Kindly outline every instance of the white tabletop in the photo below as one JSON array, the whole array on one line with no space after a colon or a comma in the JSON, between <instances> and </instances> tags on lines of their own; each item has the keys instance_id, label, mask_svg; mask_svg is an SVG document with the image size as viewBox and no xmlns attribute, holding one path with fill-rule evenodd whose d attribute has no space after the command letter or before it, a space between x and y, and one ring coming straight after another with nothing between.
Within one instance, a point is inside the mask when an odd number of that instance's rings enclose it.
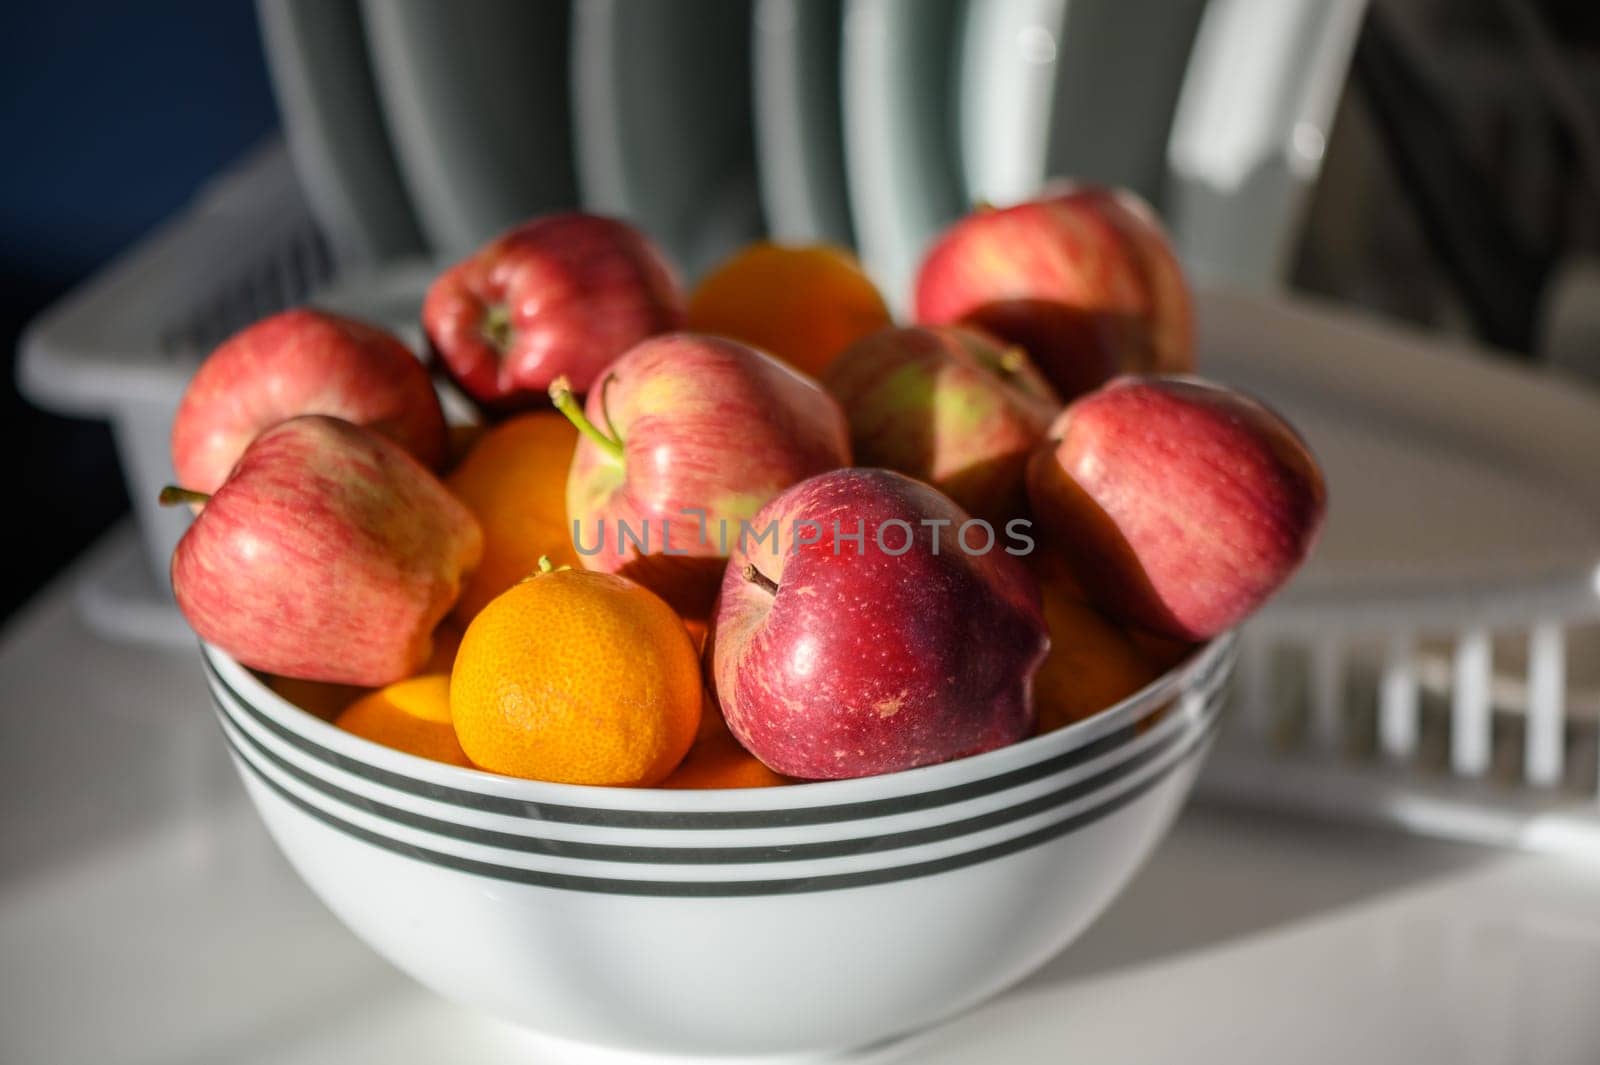
<instances>
[{"instance_id":1,"label":"white tabletop","mask_svg":"<svg viewBox=\"0 0 1600 1065\"><path fill-rule=\"evenodd\" d=\"M256 823L224 758L193 652L119 646L92 637L73 614L69 573L0 633L0 1005L0 1060L8 1064L94 1062L319 1063L560 1062L591 1057L439 1001L381 961L344 930L300 884ZM873 1062L1012 1062L1371 1063L1594 1063L1600 1056L1600 870L1552 858L1430 843L1402 836L1212 808L1191 808L1127 892L1081 941L1012 993L946 1025L870 1055Z\"/></svg>"}]
</instances>

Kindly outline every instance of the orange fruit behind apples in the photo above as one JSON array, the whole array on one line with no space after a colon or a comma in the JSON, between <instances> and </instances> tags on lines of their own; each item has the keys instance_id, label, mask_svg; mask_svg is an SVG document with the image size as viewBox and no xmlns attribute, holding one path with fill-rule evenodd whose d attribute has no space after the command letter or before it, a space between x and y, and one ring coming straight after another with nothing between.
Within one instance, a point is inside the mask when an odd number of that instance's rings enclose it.
<instances>
[{"instance_id":1,"label":"orange fruit behind apples","mask_svg":"<svg viewBox=\"0 0 1600 1065\"><path fill-rule=\"evenodd\" d=\"M847 345L892 323L891 315L877 289L850 252L827 245L789 246L763 242L749 245L721 264L703 280L691 296L687 313L687 329L727 337L762 348L803 372L817 377Z\"/></svg>"},{"instance_id":2,"label":"orange fruit behind apples","mask_svg":"<svg viewBox=\"0 0 1600 1065\"><path fill-rule=\"evenodd\" d=\"M265 681L270 689L288 702L326 721L332 721L347 707L371 690L356 686L304 680L276 675L266 675Z\"/></svg>"},{"instance_id":3,"label":"orange fruit behind apples","mask_svg":"<svg viewBox=\"0 0 1600 1065\"><path fill-rule=\"evenodd\" d=\"M702 619L685 616L680 614L680 618L689 634L698 654L703 650L706 640L708 628L708 622Z\"/></svg>"},{"instance_id":4,"label":"orange fruit behind apples","mask_svg":"<svg viewBox=\"0 0 1600 1065\"><path fill-rule=\"evenodd\" d=\"M693 745L679 766L659 786L669 789L712 789L766 787L790 783L790 779L771 770L741 745L728 728L719 709L708 696L703 707L700 727Z\"/></svg>"},{"instance_id":5,"label":"orange fruit behind apples","mask_svg":"<svg viewBox=\"0 0 1600 1065\"><path fill-rule=\"evenodd\" d=\"M1099 713L1140 690L1163 672L1163 666L1146 655L1128 632L1084 601L1069 581L1045 580L1042 584L1044 615L1052 646L1034 679L1034 695L1040 733L1048 732Z\"/></svg>"},{"instance_id":6,"label":"orange fruit behind apples","mask_svg":"<svg viewBox=\"0 0 1600 1065\"><path fill-rule=\"evenodd\" d=\"M467 579L452 616L463 627L491 600L537 569L540 557L549 557L555 565L578 565L565 508L566 481L578 433L567 419L556 412L540 412L518 416L486 431L445 482L478 519L484 534L484 559Z\"/></svg>"},{"instance_id":7,"label":"orange fruit behind apples","mask_svg":"<svg viewBox=\"0 0 1600 1065\"><path fill-rule=\"evenodd\" d=\"M438 673L449 675L464 632L462 627L451 619L447 618L433 632L433 649L428 659L419 671L418 675Z\"/></svg>"},{"instance_id":8,"label":"orange fruit behind apples","mask_svg":"<svg viewBox=\"0 0 1600 1065\"><path fill-rule=\"evenodd\" d=\"M307 680L268 674L263 678L270 689L290 703L326 721L332 722L348 707L374 690L367 688ZM433 632L433 651L416 675L440 673L448 675L462 636L462 629L447 618Z\"/></svg>"},{"instance_id":9,"label":"orange fruit behind apples","mask_svg":"<svg viewBox=\"0 0 1600 1065\"><path fill-rule=\"evenodd\" d=\"M452 471L468 456L488 430L486 426L480 423L468 423L447 425L447 442L445 471Z\"/></svg>"},{"instance_id":10,"label":"orange fruit behind apples","mask_svg":"<svg viewBox=\"0 0 1600 1065\"><path fill-rule=\"evenodd\" d=\"M1144 658L1160 673L1174 668L1192 654L1198 645L1158 634L1151 633L1146 630L1130 626L1125 629L1125 633Z\"/></svg>"},{"instance_id":11,"label":"orange fruit behind apples","mask_svg":"<svg viewBox=\"0 0 1600 1065\"><path fill-rule=\"evenodd\" d=\"M703 705L699 655L681 620L660 597L621 576L592 571L550 568L520 582L490 602L469 625L455 660L450 686L451 713L459 743L475 764L488 770L531 779L589 785L652 786L663 780L685 756L697 734Z\"/></svg>"},{"instance_id":12,"label":"orange fruit behind apples","mask_svg":"<svg viewBox=\"0 0 1600 1065\"><path fill-rule=\"evenodd\" d=\"M356 735L407 753L458 766L472 766L456 738L452 725L449 699L450 679L447 674L431 673L396 682L364 696L342 712L333 724Z\"/></svg>"}]
</instances>

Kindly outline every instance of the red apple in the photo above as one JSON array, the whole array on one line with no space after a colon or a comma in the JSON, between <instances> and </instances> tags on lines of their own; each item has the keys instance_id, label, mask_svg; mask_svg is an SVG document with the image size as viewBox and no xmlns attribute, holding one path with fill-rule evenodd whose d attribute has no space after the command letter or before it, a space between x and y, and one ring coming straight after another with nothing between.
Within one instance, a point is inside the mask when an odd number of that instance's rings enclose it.
<instances>
[{"instance_id":1,"label":"red apple","mask_svg":"<svg viewBox=\"0 0 1600 1065\"><path fill-rule=\"evenodd\" d=\"M1061 414L1027 468L1028 493L1046 545L1066 559L1087 593L1108 613L1167 636L1190 641L1209 639L1242 621L1288 579L1310 552L1324 518L1326 494L1322 473L1307 446L1284 420L1254 399L1192 377L1126 377L1074 402Z\"/></svg>"},{"instance_id":2,"label":"red apple","mask_svg":"<svg viewBox=\"0 0 1600 1065\"><path fill-rule=\"evenodd\" d=\"M429 467L437 467L445 457L446 431L440 405L425 368L397 338L375 326L308 308L298 308L264 318L229 338L207 358L191 381L179 405L170 436L173 465L179 481L195 491L211 493L221 485L247 446L265 429L302 414L325 414L369 427L396 441Z\"/></svg>"},{"instance_id":3,"label":"red apple","mask_svg":"<svg viewBox=\"0 0 1600 1065\"><path fill-rule=\"evenodd\" d=\"M424 328L439 359L465 392L486 408L502 411L543 404L548 386L563 375L575 390L584 393L607 365L645 337L681 327L685 303L674 274L659 250L640 232L622 221L580 213L544 216L510 230L440 276L429 289L421 312Z\"/></svg>"},{"instance_id":4,"label":"red apple","mask_svg":"<svg viewBox=\"0 0 1600 1065\"><path fill-rule=\"evenodd\" d=\"M715 595L729 547L745 520L782 489L813 474L849 464L848 426L836 402L813 380L749 346L731 340L691 334L674 334L645 341L613 364L581 410L569 390L557 384L551 398L582 432L567 482L567 506L577 550L586 568L621 573L649 586L687 616L704 618Z\"/></svg>"},{"instance_id":5,"label":"red apple","mask_svg":"<svg viewBox=\"0 0 1600 1065\"><path fill-rule=\"evenodd\" d=\"M203 507L173 553L172 581L179 608L199 635L253 668L298 679L364 686L383 685L413 674L430 656L434 628L455 603L463 576L481 558L482 536L475 518L431 473L395 444L361 427L322 415L288 419L260 435L248 448L225 483L211 496L178 488L163 492L163 502L200 502Z\"/></svg>"},{"instance_id":6,"label":"red apple","mask_svg":"<svg viewBox=\"0 0 1600 1065\"><path fill-rule=\"evenodd\" d=\"M759 532L774 524L775 537L736 544L724 577L712 627L710 657L716 694L731 730L752 753L778 773L806 779L849 778L896 771L987 751L1030 736L1034 726L1032 681L1049 648L1036 582L1018 559L1006 554L1007 540L971 531L963 548L961 530L972 519L949 499L922 482L882 469L849 469L823 474L791 487L763 508L753 523Z\"/></svg>"},{"instance_id":7,"label":"red apple","mask_svg":"<svg viewBox=\"0 0 1600 1065\"><path fill-rule=\"evenodd\" d=\"M981 209L952 226L926 255L916 282L916 318L922 323L939 324L966 321L1025 348L1064 398L1075 398L1122 372L1185 372L1193 368L1192 302L1180 267L1154 212L1132 192L1089 186L1065 186L1036 200L1001 209Z\"/></svg>"},{"instance_id":8,"label":"red apple","mask_svg":"<svg viewBox=\"0 0 1600 1065\"><path fill-rule=\"evenodd\" d=\"M852 449L857 464L890 468L933 484L969 513L1001 523L1025 511L1024 472L1026 462L1060 408L1053 391L1019 347L1006 348L987 335L957 326L884 329L853 344L836 358L824 375L824 386L840 401L850 425Z\"/></svg>"}]
</instances>

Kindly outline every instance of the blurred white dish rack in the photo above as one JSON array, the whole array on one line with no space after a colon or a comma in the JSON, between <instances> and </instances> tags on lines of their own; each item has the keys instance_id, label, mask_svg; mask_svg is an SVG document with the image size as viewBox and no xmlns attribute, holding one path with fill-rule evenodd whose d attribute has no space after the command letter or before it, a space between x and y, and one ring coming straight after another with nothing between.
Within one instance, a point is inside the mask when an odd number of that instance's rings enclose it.
<instances>
[{"instance_id":1,"label":"blurred white dish rack","mask_svg":"<svg viewBox=\"0 0 1600 1065\"><path fill-rule=\"evenodd\" d=\"M1208 795L1401 824L1409 829L1487 843L1600 854L1600 397L1584 382L1521 368L1477 350L1305 304L1210 292L1201 301L1200 363L1205 372L1255 391L1289 414L1321 457L1330 479L1330 516L1324 540L1308 568L1245 629L1234 718L1202 787Z\"/></svg>"},{"instance_id":2,"label":"blurred white dish rack","mask_svg":"<svg viewBox=\"0 0 1600 1065\"><path fill-rule=\"evenodd\" d=\"M1490 843L1575 851L1600 858L1600 583L1600 399L1580 386L1354 316L1275 298L1209 290L1201 293L1201 362L1207 373L1256 391L1291 414L1328 466L1333 507L1323 546L1307 572L1245 632L1238 709L1201 784L1210 796L1396 823L1411 830ZM336 269L279 146L270 146L216 183L185 212L35 322L24 339L19 378L28 396L55 409L112 419L142 537L85 579L79 600L96 631L128 640L189 641L166 592L165 562L186 518L154 507L157 488L171 476L165 441L172 411L198 356L238 325L309 297L391 324L416 342L415 313L430 267L415 261L366 276L348 276L328 293Z\"/></svg>"}]
</instances>

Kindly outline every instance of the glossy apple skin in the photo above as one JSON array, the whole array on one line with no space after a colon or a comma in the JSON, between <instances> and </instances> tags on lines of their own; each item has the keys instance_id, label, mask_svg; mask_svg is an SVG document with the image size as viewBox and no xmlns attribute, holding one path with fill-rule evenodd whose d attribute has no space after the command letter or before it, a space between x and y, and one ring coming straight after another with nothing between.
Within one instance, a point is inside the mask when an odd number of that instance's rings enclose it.
<instances>
[{"instance_id":1,"label":"glossy apple skin","mask_svg":"<svg viewBox=\"0 0 1600 1065\"><path fill-rule=\"evenodd\" d=\"M1248 396L1190 377L1125 377L1067 406L1029 463L1027 486L1042 543L1065 559L1095 604L1116 617L1178 640L1204 641L1234 626L1256 609L1294 573L1313 548L1327 508L1323 473L1305 443L1281 417Z\"/></svg>"},{"instance_id":2,"label":"glossy apple skin","mask_svg":"<svg viewBox=\"0 0 1600 1065\"><path fill-rule=\"evenodd\" d=\"M756 349L732 340L682 333L647 339L615 363L587 398L586 415L598 427L613 426L622 440L623 456L617 460L589 438L580 436L567 482L567 507L584 567L621 574L644 583L688 617L706 617L717 590L729 541L737 539L740 524L780 491L806 477L850 464L848 426L838 405L815 381ZM637 532L648 529L648 551L618 533L619 520ZM704 540L700 520L690 509L705 512Z\"/></svg>"},{"instance_id":3,"label":"glossy apple skin","mask_svg":"<svg viewBox=\"0 0 1600 1065\"><path fill-rule=\"evenodd\" d=\"M430 468L437 468L445 457L446 429L439 401L425 367L397 338L375 326L308 308L297 308L262 319L229 338L207 358L188 385L173 422L170 448L178 481L192 490L210 493L218 489L246 448L263 430L300 414L324 414L369 427L399 443Z\"/></svg>"},{"instance_id":4,"label":"glossy apple skin","mask_svg":"<svg viewBox=\"0 0 1600 1065\"><path fill-rule=\"evenodd\" d=\"M587 391L601 370L645 337L682 327L685 300L671 266L656 246L634 227L613 219L578 212L541 217L506 232L438 277L426 295L421 319L435 354L463 390L483 407L499 412L545 405L548 385L564 374L578 394ZM493 317L503 316L505 327L501 340L491 338Z\"/></svg>"},{"instance_id":5,"label":"glossy apple skin","mask_svg":"<svg viewBox=\"0 0 1600 1065\"><path fill-rule=\"evenodd\" d=\"M413 674L430 656L433 630L455 602L464 575L482 556L482 535L474 517L430 472L392 442L360 427L321 415L289 419L259 436L244 453L231 476L205 504L174 552L171 575L178 606L198 635L254 668L297 679L364 686L385 685Z\"/></svg>"},{"instance_id":6,"label":"glossy apple skin","mask_svg":"<svg viewBox=\"0 0 1600 1065\"><path fill-rule=\"evenodd\" d=\"M1183 373L1193 369L1193 317L1191 296L1180 266L1154 212L1132 192L1093 186L1061 185L1043 197L1008 208L979 210L949 228L925 257L915 284L916 320L926 324L971 323L1027 350L1060 395L1068 401L1097 387L1120 372Z\"/></svg>"},{"instance_id":7,"label":"glossy apple skin","mask_svg":"<svg viewBox=\"0 0 1600 1065\"><path fill-rule=\"evenodd\" d=\"M858 468L820 475L792 487L763 508L756 523L778 522L780 541L736 545L723 581L712 630L710 656L715 689L729 726L744 746L778 773L805 779L849 778L898 771L987 751L1025 738L1035 728L1032 681L1049 648L1036 581L1018 559L1003 552L1004 539L984 556L965 554L951 542L967 515L948 498L922 483L887 470ZM891 518L910 523L916 540L903 555L881 551L873 531ZM831 526L836 519L847 533L860 521L866 532L864 551L843 540L836 556ZM743 577L746 562L777 583L776 593ZM888 526L884 544L897 551L905 539L902 527ZM941 531L941 551L932 552L933 531L923 520L953 522ZM811 536L805 520L820 522L825 532L817 544L795 544Z\"/></svg>"},{"instance_id":8,"label":"glossy apple skin","mask_svg":"<svg viewBox=\"0 0 1600 1065\"><path fill-rule=\"evenodd\" d=\"M1000 524L1025 512L1024 471L1028 458L1061 408L1052 389L1020 348L1008 348L987 335L961 327L886 328L846 348L824 374L823 384L840 403L850 424L852 450L857 464L893 469L933 485L970 513Z\"/></svg>"}]
</instances>

